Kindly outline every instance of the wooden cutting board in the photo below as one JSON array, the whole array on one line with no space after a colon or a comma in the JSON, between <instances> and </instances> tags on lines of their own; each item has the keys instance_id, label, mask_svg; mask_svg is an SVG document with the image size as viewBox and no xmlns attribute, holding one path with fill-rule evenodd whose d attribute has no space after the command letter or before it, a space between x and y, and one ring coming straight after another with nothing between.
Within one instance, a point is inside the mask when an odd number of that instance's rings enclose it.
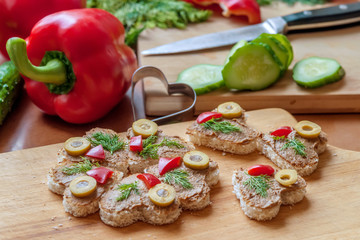
<instances>
[{"instance_id":1,"label":"wooden cutting board","mask_svg":"<svg viewBox=\"0 0 360 240\"><path fill-rule=\"evenodd\" d=\"M294 113L326 113L349 112L360 112L360 70L358 63L360 56L360 46L358 42L360 38L360 25L328 31L287 34L294 51L294 59L285 76L273 86L265 90L254 92L247 91L239 92L231 92L224 88L210 93L199 96L196 105L196 113L210 110L214 108L220 103L227 101L235 101L240 103L244 108L249 110L273 107L279 107ZM139 60L141 65L151 65L160 68L167 77L169 82L175 82L179 73L183 70L197 64L209 64L222 65L231 47L226 47L192 53L162 56L142 56L140 51L164 44L208 33L237 28L247 24L239 19L222 17L218 12L206 22L189 26L186 30L170 29L165 30L159 29L146 30L139 38ZM316 56L333 58L339 61L346 71L346 76L339 82L316 89L305 89L296 85L292 78L292 68L297 61L310 56ZM161 115L190 106L190 100L179 96L167 97L165 89L160 82L150 78L145 78L146 103L146 114L151 115ZM329 5L314 6L297 4L291 7L284 4L275 4L270 7L261 7L262 20L272 17L284 15L312 8L324 7ZM351 1L343 1L342 3Z\"/></svg>"},{"instance_id":2,"label":"wooden cutting board","mask_svg":"<svg viewBox=\"0 0 360 240\"><path fill-rule=\"evenodd\" d=\"M49 168L56 164L56 154L61 144L47 146L0 154L1 183L0 194L0 240L15 239L19 240L38 239L138 239L240 239L357 239L360 233L360 219L358 215L360 204L360 195L358 179L360 172L360 152L349 151L330 146L327 151L320 156L320 162L317 170L311 176L306 178L308 184L306 197L299 203L293 206L282 206L277 217L267 222L258 222L247 218L241 210L239 201L232 192L231 177L233 170L242 167L247 167L259 163L272 165L269 160L257 153L243 156L228 154L200 147L198 149L205 152L214 160L218 162L220 170L220 181L211 192L211 205L200 211L185 211L174 224L162 226L155 226L139 222L124 228L113 228L102 223L97 213L85 218L75 218L65 213L62 204L62 197L52 193L47 189L46 176ZM250 125L261 131L267 132L281 125L294 125L297 121L287 112L280 109L267 109L248 112L248 121ZM185 129L191 122L186 122L178 124L161 127L167 134L185 136Z\"/></svg>"}]
</instances>

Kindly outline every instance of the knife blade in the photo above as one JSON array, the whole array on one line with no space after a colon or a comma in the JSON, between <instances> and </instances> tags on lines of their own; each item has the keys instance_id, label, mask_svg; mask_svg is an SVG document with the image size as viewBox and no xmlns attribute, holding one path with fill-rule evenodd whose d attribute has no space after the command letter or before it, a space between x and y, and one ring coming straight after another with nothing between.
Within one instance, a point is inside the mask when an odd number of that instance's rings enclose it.
<instances>
[{"instance_id":1,"label":"knife blade","mask_svg":"<svg viewBox=\"0 0 360 240\"><path fill-rule=\"evenodd\" d=\"M360 22L360 2L350 4L342 4L334 6L312 10L307 10L284 16L271 18L262 23L250 26L243 27L225 31L208 34L178 41L142 51L141 54L146 55L159 55L172 54L195 51L225 46L232 45L241 40L251 41L262 33L280 34L285 34L290 31L297 30L311 29L329 27Z\"/></svg>"}]
</instances>

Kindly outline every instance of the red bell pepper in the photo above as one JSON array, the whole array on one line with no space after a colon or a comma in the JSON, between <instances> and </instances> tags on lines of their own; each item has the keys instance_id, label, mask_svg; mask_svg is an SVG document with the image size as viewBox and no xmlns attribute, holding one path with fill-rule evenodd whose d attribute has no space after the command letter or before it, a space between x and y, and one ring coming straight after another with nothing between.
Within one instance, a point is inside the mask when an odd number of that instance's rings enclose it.
<instances>
[{"instance_id":1,"label":"red bell pepper","mask_svg":"<svg viewBox=\"0 0 360 240\"><path fill-rule=\"evenodd\" d=\"M131 137L129 147L131 152L132 151L137 152L141 152L143 149L142 139L142 135L137 135L139 136Z\"/></svg>"},{"instance_id":2,"label":"red bell pepper","mask_svg":"<svg viewBox=\"0 0 360 240\"><path fill-rule=\"evenodd\" d=\"M137 178L143 181L147 187L149 189L162 182L155 176L151 174L147 173L144 173L142 174L137 175Z\"/></svg>"},{"instance_id":3,"label":"red bell pepper","mask_svg":"<svg viewBox=\"0 0 360 240\"><path fill-rule=\"evenodd\" d=\"M288 126L283 126L272 132L271 133L272 136L282 137L283 136L287 137L293 130L293 128Z\"/></svg>"},{"instance_id":4,"label":"red bell pepper","mask_svg":"<svg viewBox=\"0 0 360 240\"><path fill-rule=\"evenodd\" d=\"M86 172L87 175L93 177L97 182L101 184L105 184L109 178L111 178L113 171L107 168L103 167L97 167L99 168L95 168Z\"/></svg>"},{"instance_id":5,"label":"red bell pepper","mask_svg":"<svg viewBox=\"0 0 360 240\"><path fill-rule=\"evenodd\" d=\"M0 52L4 57L8 57L6 50L6 41L11 37L18 37L25 38L29 36L32 28L39 20L48 15L56 12L65 10L82 8L86 6L86 0L15 0L0 0Z\"/></svg>"},{"instance_id":6,"label":"red bell pepper","mask_svg":"<svg viewBox=\"0 0 360 240\"><path fill-rule=\"evenodd\" d=\"M105 153L102 145L99 145L95 147L90 149L85 155L86 156L95 158L100 159L105 159Z\"/></svg>"},{"instance_id":7,"label":"red bell pepper","mask_svg":"<svg viewBox=\"0 0 360 240\"><path fill-rule=\"evenodd\" d=\"M162 175L171 170L180 166L181 162L181 157L176 157L174 158L160 158L159 161L158 168L159 170L159 174Z\"/></svg>"},{"instance_id":8,"label":"red bell pepper","mask_svg":"<svg viewBox=\"0 0 360 240\"><path fill-rule=\"evenodd\" d=\"M270 176L274 173L274 169L271 166L267 165L255 165L247 169L249 175L254 176L264 175L268 175Z\"/></svg>"},{"instance_id":9,"label":"red bell pepper","mask_svg":"<svg viewBox=\"0 0 360 240\"><path fill-rule=\"evenodd\" d=\"M247 17L249 24L253 24L260 23L261 21L260 7L256 0L220 0L220 6L223 10L223 16L228 17L232 15L240 16L244 16Z\"/></svg>"},{"instance_id":10,"label":"red bell pepper","mask_svg":"<svg viewBox=\"0 0 360 240\"><path fill-rule=\"evenodd\" d=\"M204 112L200 114L197 118L197 123L200 124L208 121L214 118L217 119L217 118L221 118L222 116L222 114L217 112Z\"/></svg>"},{"instance_id":11,"label":"red bell pepper","mask_svg":"<svg viewBox=\"0 0 360 240\"><path fill-rule=\"evenodd\" d=\"M10 57L18 69L24 76L26 89L29 96L36 105L47 114L58 115L67 122L76 123L86 123L99 119L108 113L122 98L130 86L132 73L137 69L136 56L132 50L124 44L124 28L120 21L113 15L103 10L90 8L64 11L48 15L37 23L32 30L31 34L25 41L18 38L12 38L7 41L7 48ZM29 60L26 55L27 48Z\"/></svg>"},{"instance_id":12,"label":"red bell pepper","mask_svg":"<svg viewBox=\"0 0 360 240\"><path fill-rule=\"evenodd\" d=\"M223 12L222 11L223 16L228 17L232 15L239 16L243 16L247 17L249 24L253 24L260 23L261 21L261 16L260 9L259 5L256 0L182 0L188 2L202 6L208 6L213 4L217 4L222 8Z\"/></svg>"}]
</instances>

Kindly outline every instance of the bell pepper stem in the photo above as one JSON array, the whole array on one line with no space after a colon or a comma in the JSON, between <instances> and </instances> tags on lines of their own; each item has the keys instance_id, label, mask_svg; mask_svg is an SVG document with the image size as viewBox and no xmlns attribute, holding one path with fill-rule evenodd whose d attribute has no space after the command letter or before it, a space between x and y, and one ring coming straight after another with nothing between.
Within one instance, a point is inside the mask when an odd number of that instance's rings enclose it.
<instances>
[{"instance_id":1,"label":"bell pepper stem","mask_svg":"<svg viewBox=\"0 0 360 240\"><path fill-rule=\"evenodd\" d=\"M53 59L48 62L45 66L34 66L30 61L28 57L26 48L26 44L25 40L17 37L13 37L8 40L6 44L6 48L10 58L20 73L29 78L35 81L46 83L51 83L59 85L65 82L67 78L66 75L66 69L64 63L57 59Z\"/></svg>"}]
</instances>

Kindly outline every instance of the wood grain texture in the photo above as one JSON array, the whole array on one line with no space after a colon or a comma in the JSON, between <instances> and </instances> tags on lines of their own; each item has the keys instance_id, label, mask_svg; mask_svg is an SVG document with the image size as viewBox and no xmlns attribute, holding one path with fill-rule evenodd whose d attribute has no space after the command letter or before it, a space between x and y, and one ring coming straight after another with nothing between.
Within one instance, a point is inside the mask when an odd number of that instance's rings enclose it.
<instances>
[{"instance_id":1,"label":"wood grain texture","mask_svg":"<svg viewBox=\"0 0 360 240\"><path fill-rule=\"evenodd\" d=\"M351 112L360 112L360 70L357 63L359 58L360 46L355 39L360 39L360 24L346 28L334 29L327 31L287 34L294 51L294 59L284 77L271 87L265 90L254 92L245 91L241 92L231 92L224 88L210 93L198 96L196 107L197 113L213 109L220 103L230 100L240 102L244 108L249 110L276 107L285 109L292 113L328 113ZM316 89L305 89L298 86L292 79L292 68L297 61L310 56L316 56L333 58L339 61L346 71L346 75L342 81ZM139 52L160 45L208 33L237 28L246 25L239 19L233 18L227 19L216 14L207 22L190 26L186 30L169 29L165 30L157 29L148 30L139 37ZM209 64L222 65L231 47L224 47L199 52L158 56L145 56L139 55L141 65L152 65L161 69L167 77L169 82L175 82L179 73L187 68L197 64ZM150 79L145 79L146 105L146 114L151 115L162 115L188 106L191 102L179 96L167 97L164 88L158 80ZM292 7L282 4L275 4L270 7L261 7L262 20L272 17L284 15L312 8L312 6L298 4ZM178 102L177 107L172 104ZM324 6L315 6L316 9Z\"/></svg>"},{"instance_id":2,"label":"wood grain texture","mask_svg":"<svg viewBox=\"0 0 360 240\"><path fill-rule=\"evenodd\" d=\"M360 219L357 212L360 207L360 194L357 177L360 173L360 153L340 149L330 145L326 152L320 156L320 163L314 174L306 178L308 184L306 198L294 206L282 206L278 216L269 222L257 222L246 217L240 208L239 202L232 192L231 177L233 170L242 167L248 167L258 163L271 164L269 160L257 153L244 156L238 156L200 147L198 149L207 153L211 158L219 163L220 171L220 181L211 192L211 198L212 204L203 210L193 212L185 211L174 224L162 226L154 226L140 222L124 228L113 228L101 223L98 213L85 218L75 218L65 213L62 204L62 197L52 193L48 189L46 183L46 175L50 167L56 164L56 153L62 144L56 144L42 147L0 154L0 166L2 170L0 194L0 240L15 239L19 240L36 239L188 239L300 239L358 239L360 232ZM248 112L248 120L249 124L261 131L268 131L283 125L293 125L297 121L287 112L280 109L267 109ZM178 124L160 127L168 134L175 134L185 137L185 129L191 122L186 122Z\"/></svg>"}]
</instances>

